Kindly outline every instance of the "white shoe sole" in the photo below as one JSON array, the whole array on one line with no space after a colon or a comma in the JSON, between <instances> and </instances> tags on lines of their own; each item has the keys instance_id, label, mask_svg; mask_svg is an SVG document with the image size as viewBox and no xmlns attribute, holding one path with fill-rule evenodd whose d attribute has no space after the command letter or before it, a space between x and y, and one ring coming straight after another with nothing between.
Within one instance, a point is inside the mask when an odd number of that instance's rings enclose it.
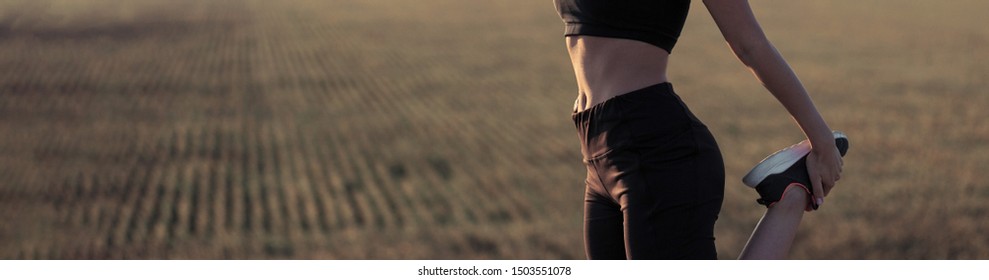
<instances>
[{"instance_id":1,"label":"white shoe sole","mask_svg":"<svg viewBox=\"0 0 989 280\"><path fill-rule=\"evenodd\" d=\"M811 146L808 140L804 140L800 142L778 151L768 156L757 164L754 168L744 176L742 180L745 185L754 188L766 178L771 175L781 173L785 171L791 166L810 152ZM834 139L843 138L848 138L845 134L839 131L833 131Z\"/></svg>"}]
</instances>

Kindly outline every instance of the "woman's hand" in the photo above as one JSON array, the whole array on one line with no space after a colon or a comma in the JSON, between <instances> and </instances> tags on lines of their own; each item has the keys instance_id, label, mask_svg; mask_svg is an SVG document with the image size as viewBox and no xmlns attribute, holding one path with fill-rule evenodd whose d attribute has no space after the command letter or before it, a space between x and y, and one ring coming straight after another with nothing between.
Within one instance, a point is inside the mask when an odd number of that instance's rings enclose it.
<instances>
[{"instance_id":1,"label":"woman's hand","mask_svg":"<svg viewBox=\"0 0 989 280\"><path fill-rule=\"evenodd\" d=\"M825 145L815 146L807 156L806 163L812 186L812 190L814 198L814 202L818 207L823 204L824 200L841 176L843 161L839 151L835 145ZM833 139L830 143L834 143Z\"/></svg>"}]
</instances>

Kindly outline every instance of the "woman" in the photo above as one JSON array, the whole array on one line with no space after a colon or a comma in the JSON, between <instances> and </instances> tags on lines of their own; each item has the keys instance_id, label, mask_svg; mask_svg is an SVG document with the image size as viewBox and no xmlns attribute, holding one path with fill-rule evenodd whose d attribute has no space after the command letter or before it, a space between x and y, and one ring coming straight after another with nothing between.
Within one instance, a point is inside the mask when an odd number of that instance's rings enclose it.
<instances>
[{"instance_id":1,"label":"woman","mask_svg":"<svg viewBox=\"0 0 989 280\"><path fill-rule=\"evenodd\" d=\"M716 259L713 230L722 202L724 187L724 166L717 144L705 125L694 116L674 92L666 76L668 58L679 36L688 12L689 0L555 0L556 8L566 24L565 38L579 89L573 114L588 172L585 199L585 247L588 259ZM809 140L768 158L754 170L761 199L769 207L739 258L777 259L786 257L804 211L817 209L840 176L843 161L835 139L846 140L843 135L832 133L794 73L763 33L746 0L704 0L705 5L734 53L790 113ZM785 172L765 166L785 162ZM787 180L797 168L802 179Z\"/></svg>"}]
</instances>

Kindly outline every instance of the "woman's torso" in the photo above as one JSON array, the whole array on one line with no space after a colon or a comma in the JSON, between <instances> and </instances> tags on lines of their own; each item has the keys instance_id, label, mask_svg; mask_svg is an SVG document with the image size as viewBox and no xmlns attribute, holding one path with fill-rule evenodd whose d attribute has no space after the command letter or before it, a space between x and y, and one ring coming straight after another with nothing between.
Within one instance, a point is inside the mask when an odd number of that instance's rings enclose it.
<instances>
[{"instance_id":1,"label":"woman's torso","mask_svg":"<svg viewBox=\"0 0 989 280\"><path fill-rule=\"evenodd\" d=\"M678 39L689 8L689 0L555 0L557 10L566 25L565 35L568 49L576 76L579 90L579 94L574 106L574 111L582 111L615 96L651 85L667 81L666 72L669 54Z\"/></svg>"},{"instance_id":2,"label":"woman's torso","mask_svg":"<svg viewBox=\"0 0 989 280\"><path fill-rule=\"evenodd\" d=\"M579 112L619 95L649 86L667 81L666 72L669 54L662 49L642 42L632 40L590 36L570 36L566 41L575 73L579 91L574 107L574 112Z\"/></svg>"}]
</instances>

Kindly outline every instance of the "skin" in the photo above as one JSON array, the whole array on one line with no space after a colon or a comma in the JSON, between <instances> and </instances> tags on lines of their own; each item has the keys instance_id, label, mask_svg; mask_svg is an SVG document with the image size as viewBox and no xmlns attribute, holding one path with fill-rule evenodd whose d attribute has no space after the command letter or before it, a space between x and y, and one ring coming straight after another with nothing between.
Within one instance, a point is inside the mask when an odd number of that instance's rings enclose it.
<instances>
[{"instance_id":1,"label":"skin","mask_svg":"<svg viewBox=\"0 0 989 280\"><path fill-rule=\"evenodd\" d=\"M811 209L807 203L823 205L824 199L840 178L843 163L830 129L816 108L806 90L786 61L766 37L746 0L705 0L704 4L719 28L731 50L788 112L811 143L812 149L807 158L807 165L812 184L812 196L798 188L788 189L783 199L767 211L755 229L740 258L777 259L786 257L805 209ZM577 80L579 93L574 105L574 111L581 111L618 95L655 84L668 81L666 75L669 53L656 46L633 40L587 36L568 36L566 42Z\"/></svg>"},{"instance_id":2,"label":"skin","mask_svg":"<svg viewBox=\"0 0 989 280\"><path fill-rule=\"evenodd\" d=\"M739 259L748 260L764 260L785 259L788 255L804 212L808 205L809 196L803 188L794 187L786 190L782 199L771 207L767 211L757 225L739 256Z\"/></svg>"}]
</instances>

